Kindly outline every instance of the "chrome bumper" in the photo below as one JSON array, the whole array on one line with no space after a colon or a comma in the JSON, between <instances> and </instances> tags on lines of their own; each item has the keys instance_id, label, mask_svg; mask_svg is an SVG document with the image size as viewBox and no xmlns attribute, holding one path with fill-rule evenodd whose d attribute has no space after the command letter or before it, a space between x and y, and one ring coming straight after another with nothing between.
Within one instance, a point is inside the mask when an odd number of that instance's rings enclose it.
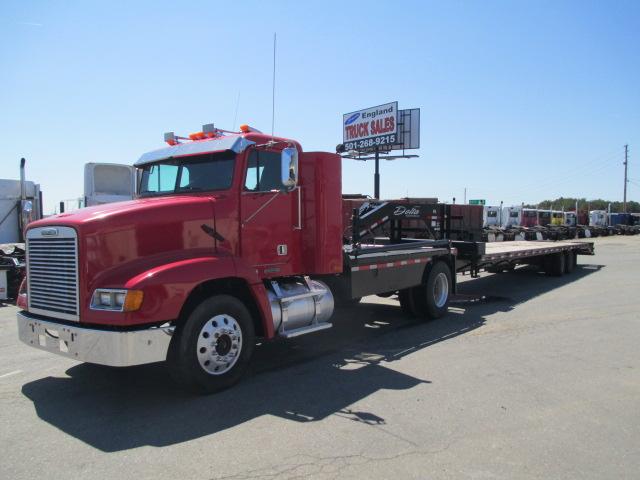
<instances>
[{"instance_id":1,"label":"chrome bumper","mask_svg":"<svg viewBox=\"0 0 640 480\"><path fill-rule=\"evenodd\" d=\"M31 316L26 311L22 311L17 314L17 318L19 339L27 345L79 361L118 367L146 364L165 360L173 331L173 327L157 327L134 331L108 331L41 320Z\"/></svg>"}]
</instances>

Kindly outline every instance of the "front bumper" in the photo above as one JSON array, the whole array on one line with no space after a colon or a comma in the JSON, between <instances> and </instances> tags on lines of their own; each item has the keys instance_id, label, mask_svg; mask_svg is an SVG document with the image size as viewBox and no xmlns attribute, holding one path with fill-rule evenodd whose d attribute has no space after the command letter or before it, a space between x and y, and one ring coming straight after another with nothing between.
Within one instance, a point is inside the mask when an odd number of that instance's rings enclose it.
<instances>
[{"instance_id":1,"label":"front bumper","mask_svg":"<svg viewBox=\"0 0 640 480\"><path fill-rule=\"evenodd\" d=\"M109 331L42 320L24 311L17 313L17 318L19 339L27 345L79 361L118 367L146 364L165 361L174 327L155 327L132 331Z\"/></svg>"}]
</instances>

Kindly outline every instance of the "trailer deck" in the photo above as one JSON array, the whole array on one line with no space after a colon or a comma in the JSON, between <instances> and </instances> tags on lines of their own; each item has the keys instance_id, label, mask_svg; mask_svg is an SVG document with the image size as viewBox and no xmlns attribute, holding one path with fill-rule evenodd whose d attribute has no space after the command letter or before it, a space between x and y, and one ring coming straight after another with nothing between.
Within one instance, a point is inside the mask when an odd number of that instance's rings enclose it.
<instances>
[{"instance_id":1,"label":"trailer deck","mask_svg":"<svg viewBox=\"0 0 640 480\"><path fill-rule=\"evenodd\" d=\"M456 271L461 272L469 271L476 274L478 269L495 267L501 265L511 265L538 263L540 259L554 254L571 251L576 254L587 255L594 255L594 249L593 242L577 241L511 241L507 242L452 242L459 252L456 263Z\"/></svg>"}]
</instances>

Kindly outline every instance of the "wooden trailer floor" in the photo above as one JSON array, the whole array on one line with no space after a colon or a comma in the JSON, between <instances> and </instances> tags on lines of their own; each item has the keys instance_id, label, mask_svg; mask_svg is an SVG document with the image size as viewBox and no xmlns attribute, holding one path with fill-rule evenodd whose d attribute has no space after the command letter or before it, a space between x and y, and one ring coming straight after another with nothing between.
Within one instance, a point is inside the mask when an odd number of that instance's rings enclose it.
<instances>
[{"instance_id":1,"label":"wooden trailer floor","mask_svg":"<svg viewBox=\"0 0 640 480\"><path fill-rule=\"evenodd\" d=\"M573 241L509 241L505 242L489 242L485 244L485 254L481 255L482 258L496 258L521 257L534 256L562 251L570 249L575 249L587 251L591 250L593 242Z\"/></svg>"}]
</instances>

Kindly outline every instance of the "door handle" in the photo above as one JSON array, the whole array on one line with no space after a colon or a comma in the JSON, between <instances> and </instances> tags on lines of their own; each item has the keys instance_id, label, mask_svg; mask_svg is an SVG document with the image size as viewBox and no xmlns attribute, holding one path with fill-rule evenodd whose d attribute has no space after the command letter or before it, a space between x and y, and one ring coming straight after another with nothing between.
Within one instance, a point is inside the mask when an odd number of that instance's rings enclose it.
<instances>
[{"instance_id":1,"label":"door handle","mask_svg":"<svg viewBox=\"0 0 640 480\"><path fill-rule=\"evenodd\" d=\"M301 207L302 209L301 196L301 188L302 187L298 186L296 187L297 193L297 221L298 219L297 225L294 226L294 230L301 230L302 228L302 214Z\"/></svg>"}]
</instances>

